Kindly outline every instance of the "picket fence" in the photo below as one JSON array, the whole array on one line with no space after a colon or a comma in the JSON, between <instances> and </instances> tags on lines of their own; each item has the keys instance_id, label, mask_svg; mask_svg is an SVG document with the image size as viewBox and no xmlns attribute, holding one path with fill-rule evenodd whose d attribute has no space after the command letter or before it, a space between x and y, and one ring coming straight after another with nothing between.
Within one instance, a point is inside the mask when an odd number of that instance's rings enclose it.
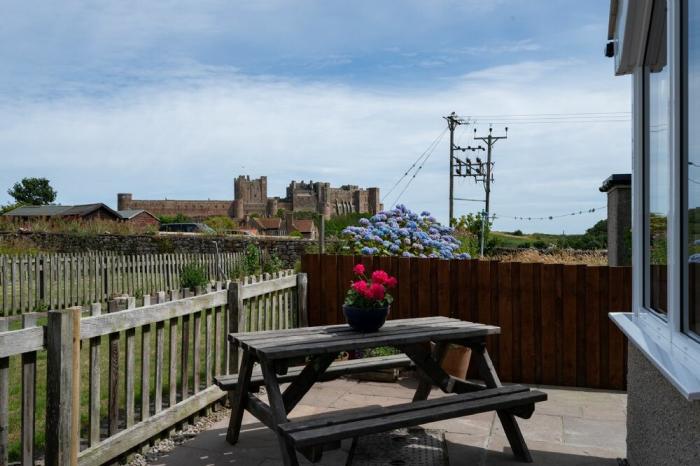
<instances>
[{"instance_id":1,"label":"picket fence","mask_svg":"<svg viewBox=\"0 0 700 466\"><path fill-rule=\"evenodd\" d=\"M184 254L178 253L138 255L120 255L101 252L88 252L81 254L64 254L56 253L33 255L0 255L0 313L4 316L54 309L62 309L74 306L86 306L98 302L106 305L108 299L115 294L146 295L162 290L180 289L180 272L183 266L189 263L196 263L204 268L208 279L214 281L226 280L241 264L243 253L228 252L217 254Z\"/></svg>"},{"instance_id":2,"label":"picket fence","mask_svg":"<svg viewBox=\"0 0 700 466\"><path fill-rule=\"evenodd\" d=\"M89 309L74 307L49 312L44 324L36 313L24 314L21 328L8 330L9 319L0 319L0 466L14 460L30 466L43 458L47 465L71 464L92 465L110 463L172 429L183 421L215 407L226 394L213 384L214 376L238 372L238 351L228 343L226 333L247 329L284 329L307 324L306 301L306 275L284 271L225 284L220 282L199 294L186 290L162 292L144 296L142 305L138 307L133 297L110 300L104 314L100 303L94 303ZM46 419L43 429L36 426Z\"/></svg>"}]
</instances>

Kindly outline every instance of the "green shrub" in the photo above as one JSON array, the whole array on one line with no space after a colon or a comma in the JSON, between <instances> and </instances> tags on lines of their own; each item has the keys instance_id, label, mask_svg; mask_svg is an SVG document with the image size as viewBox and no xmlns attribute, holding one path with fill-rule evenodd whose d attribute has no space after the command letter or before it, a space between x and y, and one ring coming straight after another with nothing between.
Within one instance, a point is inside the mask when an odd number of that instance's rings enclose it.
<instances>
[{"instance_id":1,"label":"green shrub","mask_svg":"<svg viewBox=\"0 0 700 466\"><path fill-rule=\"evenodd\" d=\"M180 283L182 288L190 289L206 285L208 282L207 276L204 268L196 263L189 263L182 267L180 274Z\"/></svg>"},{"instance_id":2,"label":"green shrub","mask_svg":"<svg viewBox=\"0 0 700 466\"><path fill-rule=\"evenodd\" d=\"M238 223L233 219L229 217L225 216L215 216L207 218L203 223L210 227L218 233L221 233L227 231L234 230L238 228Z\"/></svg>"},{"instance_id":3,"label":"green shrub","mask_svg":"<svg viewBox=\"0 0 700 466\"><path fill-rule=\"evenodd\" d=\"M294 230L288 234L288 236L297 238L301 238L303 237L302 233L296 230Z\"/></svg>"},{"instance_id":4,"label":"green shrub","mask_svg":"<svg viewBox=\"0 0 700 466\"><path fill-rule=\"evenodd\" d=\"M249 244L246 249L245 255L243 261L243 270L246 275L257 275L260 271L260 251L258 247L253 244Z\"/></svg>"},{"instance_id":5,"label":"green shrub","mask_svg":"<svg viewBox=\"0 0 700 466\"><path fill-rule=\"evenodd\" d=\"M181 213L174 215L163 215L157 216L161 224L180 223L191 223L192 219L188 217Z\"/></svg>"},{"instance_id":6,"label":"green shrub","mask_svg":"<svg viewBox=\"0 0 700 466\"><path fill-rule=\"evenodd\" d=\"M271 254L268 259L264 261L262 269L264 273L270 273L270 274L278 272L284 269L284 264L282 260L275 254Z\"/></svg>"},{"instance_id":7,"label":"green shrub","mask_svg":"<svg viewBox=\"0 0 700 466\"><path fill-rule=\"evenodd\" d=\"M543 240L537 240L532 243L532 246L537 249L545 249L549 246L548 243Z\"/></svg>"}]
</instances>

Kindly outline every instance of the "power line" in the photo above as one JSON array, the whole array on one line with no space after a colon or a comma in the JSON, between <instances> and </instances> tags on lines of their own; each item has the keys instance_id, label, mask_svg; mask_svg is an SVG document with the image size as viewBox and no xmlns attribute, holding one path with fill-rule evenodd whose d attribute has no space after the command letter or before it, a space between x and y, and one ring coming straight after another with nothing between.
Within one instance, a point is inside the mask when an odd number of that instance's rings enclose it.
<instances>
[{"instance_id":1,"label":"power line","mask_svg":"<svg viewBox=\"0 0 700 466\"><path fill-rule=\"evenodd\" d=\"M445 127L441 132L430 144L413 163L406 171L382 197L382 202L388 197L391 192L398 186L420 161L431 149L434 150L434 148L440 141L444 135L448 131Z\"/></svg>"},{"instance_id":2,"label":"power line","mask_svg":"<svg viewBox=\"0 0 700 466\"><path fill-rule=\"evenodd\" d=\"M430 157L435 150L440 141L444 135L446 131L443 131L440 136L439 140L436 140L430 151L423 160L420 165L415 171L412 176L408 181L406 185L396 198L392 205L393 207L397 204L401 197L406 191L412 182L416 177Z\"/></svg>"},{"instance_id":3,"label":"power line","mask_svg":"<svg viewBox=\"0 0 700 466\"><path fill-rule=\"evenodd\" d=\"M549 117L556 118L565 117L563 118L572 117L593 117L621 115L631 115L631 112L627 111L623 112L589 112L567 113L547 113L525 114L475 114L470 116L474 118L530 118Z\"/></svg>"}]
</instances>

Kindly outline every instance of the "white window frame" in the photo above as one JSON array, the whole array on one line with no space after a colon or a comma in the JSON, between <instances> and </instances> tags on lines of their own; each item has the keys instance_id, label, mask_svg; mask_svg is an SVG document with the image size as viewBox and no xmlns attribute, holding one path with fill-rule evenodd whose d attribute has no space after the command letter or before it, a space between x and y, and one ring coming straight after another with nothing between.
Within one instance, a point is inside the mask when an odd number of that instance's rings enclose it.
<instances>
[{"instance_id":1,"label":"white window frame","mask_svg":"<svg viewBox=\"0 0 700 466\"><path fill-rule=\"evenodd\" d=\"M648 104L644 65L635 67L633 74L633 106L632 209L633 217L632 221L633 305L633 313L611 313L610 317L632 342L688 400L700 400L700 342L684 333L683 284L685 263L682 232L684 227L683 194L684 183L681 177L684 172L681 168L683 144L681 105L682 90L681 85L682 64L681 59L681 0L668 0L667 25L668 62L670 85L670 108L669 123L671 163L670 168L670 203L667 221L668 266L667 271L667 313L665 317L645 307L645 295L648 291L645 258L646 239L645 204L645 154L647 140L646 123L648 116Z\"/></svg>"}]
</instances>

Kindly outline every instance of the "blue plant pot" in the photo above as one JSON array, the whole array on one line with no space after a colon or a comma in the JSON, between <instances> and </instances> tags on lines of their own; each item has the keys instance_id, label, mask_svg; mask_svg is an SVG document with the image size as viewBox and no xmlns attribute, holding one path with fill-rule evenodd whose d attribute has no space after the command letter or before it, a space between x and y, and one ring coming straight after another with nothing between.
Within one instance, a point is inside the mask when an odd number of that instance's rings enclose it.
<instances>
[{"instance_id":1,"label":"blue plant pot","mask_svg":"<svg viewBox=\"0 0 700 466\"><path fill-rule=\"evenodd\" d=\"M351 306L343 305L343 312L350 327L357 331L366 333L379 331L378 330L383 326L390 311L390 307L375 309L369 309L359 308Z\"/></svg>"}]
</instances>

